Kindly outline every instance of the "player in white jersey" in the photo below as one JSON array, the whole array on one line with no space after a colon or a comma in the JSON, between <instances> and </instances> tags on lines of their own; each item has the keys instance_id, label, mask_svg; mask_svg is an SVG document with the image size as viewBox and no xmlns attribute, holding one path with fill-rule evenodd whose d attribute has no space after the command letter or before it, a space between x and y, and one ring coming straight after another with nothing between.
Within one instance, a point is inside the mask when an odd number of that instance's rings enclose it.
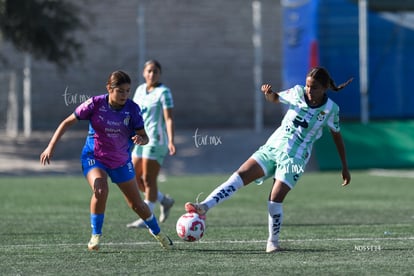
<instances>
[{"instance_id":1,"label":"player in white jersey","mask_svg":"<svg viewBox=\"0 0 414 276\"><path fill-rule=\"evenodd\" d=\"M306 86L296 86L288 90L277 93L272 90L272 86L268 84L262 85L261 89L268 101L276 103L280 102L288 105L288 110L283 119L280 127L270 136L265 144L261 147L231 175L229 179L209 194L205 200L199 203L185 203L186 212L195 212L205 217L206 212L218 204L230 198L236 191L254 181L258 183L269 177L274 177L274 182L269 196L268 207L268 228L269 234L266 249L268 253L280 251L279 242L279 236L283 215L282 203L285 197L294 186L303 173L310 156L314 142L321 137L323 128L327 126L330 130L342 164L342 170L343 186L349 185L351 178L347 164L344 143L340 133L339 120L339 108L326 94L328 88L338 92L353 80L351 79L337 87L325 68L317 67L310 70L306 77Z\"/></svg>"},{"instance_id":2,"label":"player in white jersey","mask_svg":"<svg viewBox=\"0 0 414 276\"><path fill-rule=\"evenodd\" d=\"M174 123L172 111L174 106L172 95L170 89L160 82L161 72L161 66L159 62L155 60L150 60L145 63L143 71L143 76L146 82L137 87L133 100L139 105L141 109L146 131L149 138L149 143L144 146L135 146L132 153L132 158L134 165L138 184L141 191L145 193L145 201L152 212L157 201L160 202L160 212L159 221L164 222L167 218L174 201L170 196L164 194L158 190L157 181L160 169L167 154L174 155L176 152L174 141ZM141 218L126 225L129 228L147 228L146 224Z\"/></svg>"}]
</instances>

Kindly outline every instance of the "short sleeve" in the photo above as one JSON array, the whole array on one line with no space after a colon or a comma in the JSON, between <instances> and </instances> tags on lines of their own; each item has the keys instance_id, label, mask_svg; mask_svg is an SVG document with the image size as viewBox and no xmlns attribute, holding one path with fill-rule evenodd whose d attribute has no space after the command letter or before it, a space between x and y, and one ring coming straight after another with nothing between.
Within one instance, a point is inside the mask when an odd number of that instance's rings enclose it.
<instances>
[{"instance_id":1,"label":"short sleeve","mask_svg":"<svg viewBox=\"0 0 414 276\"><path fill-rule=\"evenodd\" d=\"M92 115L95 104L94 103L94 97L92 97L90 98L81 104L75 109L74 113L77 119L80 120L86 120L90 119L91 114Z\"/></svg>"},{"instance_id":2,"label":"short sleeve","mask_svg":"<svg viewBox=\"0 0 414 276\"><path fill-rule=\"evenodd\" d=\"M175 107L174 106L172 95L170 90L168 89L164 89L161 94L160 99L161 104L163 109L171 108Z\"/></svg>"},{"instance_id":3,"label":"short sleeve","mask_svg":"<svg viewBox=\"0 0 414 276\"><path fill-rule=\"evenodd\" d=\"M297 85L292 88L282 91L278 93L279 97L279 101L285 104L294 103L296 102L298 98L301 98L304 94L304 87L299 85Z\"/></svg>"},{"instance_id":4,"label":"short sleeve","mask_svg":"<svg viewBox=\"0 0 414 276\"><path fill-rule=\"evenodd\" d=\"M333 106L336 108L333 108L331 116L328 119L327 124L330 129L335 132L340 132L340 126L339 107L336 105Z\"/></svg>"}]
</instances>

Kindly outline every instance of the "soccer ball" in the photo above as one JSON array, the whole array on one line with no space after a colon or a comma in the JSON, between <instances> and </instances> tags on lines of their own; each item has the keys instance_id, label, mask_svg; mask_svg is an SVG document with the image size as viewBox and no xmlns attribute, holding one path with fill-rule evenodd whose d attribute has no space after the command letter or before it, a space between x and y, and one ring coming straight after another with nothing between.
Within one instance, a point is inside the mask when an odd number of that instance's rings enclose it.
<instances>
[{"instance_id":1,"label":"soccer ball","mask_svg":"<svg viewBox=\"0 0 414 276\"><path fill-rule=\"evenodd\" d=\"M181 239L185 241L192 242L200 240L203 236L205 229L205 223L204 219L200 218L198 214L196 213L186 213L181 216L178 220L176 224L176 230L177 234Z\"/></svg>"}]
</instances>

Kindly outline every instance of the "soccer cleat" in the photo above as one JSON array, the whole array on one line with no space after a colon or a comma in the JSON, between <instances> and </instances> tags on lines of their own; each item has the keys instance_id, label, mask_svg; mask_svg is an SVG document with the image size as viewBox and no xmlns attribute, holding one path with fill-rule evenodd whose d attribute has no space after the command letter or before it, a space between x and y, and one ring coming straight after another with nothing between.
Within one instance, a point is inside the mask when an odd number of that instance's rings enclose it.
<instances>
[{"instance_id":1,"label":"soccer cleat","mask_svg":"<svg viewBox=\"0 0 414 276\"><path fill-rule=\"evenodd\" d=\"M186 212L191 213L196 213L201 217L199 218L205 219L205 216L208 210L207 206L204 204L194 203L188 202L185 204L185 208Z\"/></svg>"},{"instance_id":2,"label":"soccer cleat","mask_svg":"<svg viewBox=\"0 0 414 276\"><path fill-rule=\"evenodd\" d=\"M266 251L268 253L275 253L281 251L281 249L278 243L279 242L275 242L269 241L267 242Z\"/></svg>"},{"instance_id":3,"label":"soccer cleat","mask_svg":"<svg viewBox=\"0 0 414 276\"><path fill-rule=\"evenodd\" d=\"M131 223L127 224L127 228L147 228L147 226L144 221L143 219L139 219Z\"/></svg>"},{"instance_id":4,"label":"soccer cleat","mask_svg":"<svg viewBox=\"0 0 414 276\"><path fill-rule=\"evenodd\" d=\"M99 234L92 234L91 238L88 244L88 250L93 251L93 250L97 251L99 250L99 246L101 235Z\"/></svg>"},{"instance_id":5,"label":"soccer cleat","mask_svg":"<svg viewBox=\"0 0 414 276\"><path fill-rule=\"evenodd\" d=\"M160 213L159 220L161 223L165 222L169 215L171 209L175 202L173 198L172 199L169 195L165 195L163 199L160 203Z\"/></svg>"},{"instance_id":6,"label":"soccer cleat","mask_svg":"<svg viewBox=\"0 0 414 276\"><path fill-rule=\"evenodd\" d=\"M150 229L150 234L159 242L164 249L169 250L173 249L173 243L171 239L166 235L161 232L160 232L156 235L151 232L151 230Z\"/></svg>"}]
</instances>

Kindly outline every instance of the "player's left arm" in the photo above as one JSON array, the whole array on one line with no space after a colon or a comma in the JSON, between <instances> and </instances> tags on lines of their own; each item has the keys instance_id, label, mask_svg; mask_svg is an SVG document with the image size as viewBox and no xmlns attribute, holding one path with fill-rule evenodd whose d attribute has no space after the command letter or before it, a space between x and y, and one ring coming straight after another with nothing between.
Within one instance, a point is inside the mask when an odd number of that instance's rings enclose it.
<instances>
[{"instance_id":1,"label":"player's left arm","mask_svg":"<svg viewBox=\"0 0 414 276\"><path fill-rule=\"evenodd\" d=\"M174 125L173 112L172 108L164 108L163 111L164 119L166 124L166 128L168 137L168 143L169 153L170 155L174 155L176 152L176 150L174 140L174 134L175 136L174 129Z\"/></svg>"},{"instance_id":2,"label":"player's left arm","mask_svg":"<svg viewBox=\"0 0 414 276\"><path fill-rule=\"evenodd\" d=\"M343 182L342 186L345 186L349 184L351 180L351 176L348 168L344 143L342 137L341 133L339 131L335 131L331 129L330 131L332 135L335 144L342 164L342 177L344 181Z\"/></svg>"}]
</instances>

